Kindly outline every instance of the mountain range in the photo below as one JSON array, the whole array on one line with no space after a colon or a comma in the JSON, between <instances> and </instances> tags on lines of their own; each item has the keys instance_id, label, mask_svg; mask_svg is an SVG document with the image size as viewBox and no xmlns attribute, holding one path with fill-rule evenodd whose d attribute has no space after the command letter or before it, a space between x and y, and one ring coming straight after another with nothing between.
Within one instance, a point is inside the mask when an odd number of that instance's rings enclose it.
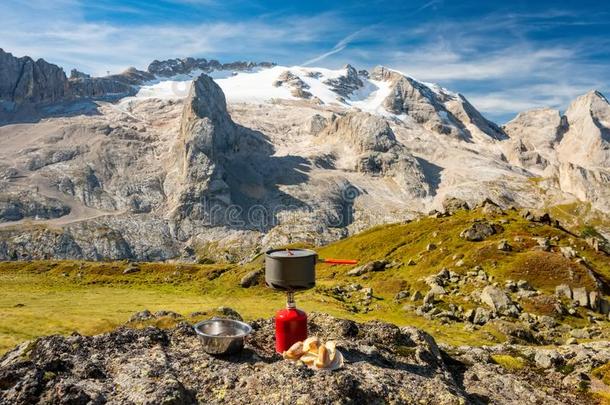
<instances>
[{"instance_id":1,"label":"mountain range","mask_svg":"<svg viewBox=\"0 0 610 405\"><path fill-rule=\"evenodd\" d=\"M487 199L502 207L542 208L569 203L585 203L604 215L610 214L610 104L602 94L594 90L575 99L564 112L547 108L524 111L502 126L488 120L462 95L381 66L368 71L348 66L336 70L238 61L230 63L191 58L151 62L146 71L130 68L123 73L95 78L74 69L68 77L61 68L41 59L19 58L0 50L0 260L59 258L161 260L172 259L241 260L266 247L301 242L321 245L382 223L406 221L433 211L440 214L455 200L474 207Z\"/></svg>"}]
</instances>

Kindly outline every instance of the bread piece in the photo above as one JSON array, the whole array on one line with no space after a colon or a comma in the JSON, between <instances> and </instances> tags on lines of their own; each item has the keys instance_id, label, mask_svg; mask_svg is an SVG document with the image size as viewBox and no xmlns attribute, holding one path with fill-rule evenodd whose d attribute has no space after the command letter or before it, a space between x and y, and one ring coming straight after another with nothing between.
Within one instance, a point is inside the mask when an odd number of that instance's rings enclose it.
<instances>
[{"instance_id":1,"label":"bread piece","mask_svg":"<svg viewBox=\"0 0 610 405\"><path fill-rule=\"evenodd\" d=\"M328 349L330 362L333 362L336 356L336 342L332 341L329 341L325 343L325 344L327 351Z\"/></svg>"},{"instance_id":2,"label":"bread piece","mask_svg":"<svg viewBox=\"0 0 610 405\"><path fill-rule=\"evenodd\" d=\"M284 359L297 360L304 354L303 347L303 342L297 342L294 344L287 350L282 354Z\"/></svg>"},{"instance_id":3,"label":"bread piece","mask_svg":"<svg viewBox=\"0 0 610 405\"><path fill-rule=\"evenodd\" d=\"M318 357L314 363L315 367L320 368L327 368L330 364L329 352L325 345L320 345L318 353Z\"/></svg>"},{"instance_id":4,"label":"bread piece","mask_svg":"<svg viewBox=\"0 0 610 405\"><path fill-rule=\"evenodd\" d=\"M317 354L313 354L309 352L307 352L300 358L300 362L301 361L308 366L313 366L315 361L318 359L318 355Z\"/></svg>"},{"instance_id":5,"label":"bread piece","mask_svg":"<svg viewBox=\"0 0 610 405\"><path fill-rule=\"evenodd\" d=\"M303 351L306 352L318 353L319 348L320 346L320 342L318 338L318 337L313 336L315 337L310 337L306 339L303 343Z\"/></svg>"}]
</instances>

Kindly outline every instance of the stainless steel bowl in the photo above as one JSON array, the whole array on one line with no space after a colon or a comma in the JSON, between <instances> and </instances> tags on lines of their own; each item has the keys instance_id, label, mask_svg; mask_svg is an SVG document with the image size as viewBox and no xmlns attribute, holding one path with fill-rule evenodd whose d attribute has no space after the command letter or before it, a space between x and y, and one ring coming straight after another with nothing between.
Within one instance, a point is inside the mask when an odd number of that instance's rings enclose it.
<instances>
[{"instance_id":1,"label":"stainless steel bowl","mask_svg":"<svg viewBox=\"0 0 610 405\"><path fill-rule=\"evenodd\" d=\"M252 332L251 326L245 323L236 320L215 318L197 323L194 328L203 346L204 351L210 354L219 355L226 355L236 353L242 350L244 346L244 340L246 336Z\"/></svg>"}]
</instances>

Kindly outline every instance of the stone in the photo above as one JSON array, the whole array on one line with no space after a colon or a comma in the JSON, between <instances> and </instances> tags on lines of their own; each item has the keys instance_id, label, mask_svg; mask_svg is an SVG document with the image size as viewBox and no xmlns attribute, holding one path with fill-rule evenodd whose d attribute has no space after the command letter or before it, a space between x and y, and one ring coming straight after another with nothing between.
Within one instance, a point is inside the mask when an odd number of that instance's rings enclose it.
<instances>
[{"instance_id":1,"label":"stone","mask_svg":"<svg viewBox=\"0 0 610 405\"><path fill-rule=\"evenodd\" d=\"M507 240L503 240L498 243L497 248L498 250L505 251L507 252L512 250L512 246L509 244Z\"/></svg>"},{"instance_id":2,"label":"stone","mask_svg":"<svg viewBox=\"0 0 610 405\"><path fill-rule=\"evenodd\" d=\"M166 317L176 319L182 318L182 315L178 313L172 311L164 310L159 310L161 311L157 311L153 314L155 318L159 318Z\"/></svg>"},{"instance_id":3,"label":"stone","mask_svg":"<svg viewBox=\"0 0 610 405\"><path fill-rule=\"evenodd\" d=\"M496 203L489 199L485 199L481 204L482 208L482 212L487 215L500 215L504 214L504 212Z\"/></svg>"},{"instance_id":4,"label":"stone","mask_svg":"<svg viewBox=\"0 0 610 405\"><path fill-rule=\"evenodd\" d=\"M572 290L570 286L566 284L562 284L555 287L555 295L559 297L563 297L567 298L571 300L573 297Z\"/></svg>"},{"instance_id":5,"label":"stone","mask_svg":"<svg viewBox=\"0 0 610 405\"><path fill-rule=\"evenodd\" d=\"M516 283L512 280L507 280L505 283L505 289L512 292L516 292L518 290L517 283Z\"/></svg>"},{"instance_id":6,"label":"stone","mask_svg":"<svg viewBox=\"0 0 610 405\"><path fill-rule=\"evenodd\" d=\"M561 364L563 360L561 356L557 351L553 350L538 350L535 355L534 360L537 366L544 369L547 369Z\"/></svg>"},{"instance_id":7,"label":"stone","mask_svg":"<svg viewBox=\"0 0 610 405\"><path fill-rule=\"evenodd\" d=\"M460 210L469 210L470 208L467 202L455 197L447 197L442 203L444 211L453 214Z\"/></svg>"},{"instance_id":8,"label":"stone","mask_svg":"<svg viewBox=\"0 0 610 405\"><path fill-rule=\"evenodd\" d=\"M575 288L572 290L573 298L573 302L577 304L582 307L589 307L589 295L587 292L585 287L578 287L580 288Z\"/></svg>"},{"instance_id":9,"label":"stone","mask_svg":"<svg viewBox=\"0 0 610 405\"><path fill-rule=\"evenodd\" d=\"M430 289L429 293L431 293L436 296L446 295L446 290L441 286L437 284L433 284Z\"/></svg>"},{"instance_id":10,"label":"stone","mask_svg":"<svg viewBox=\"0 0 610 405\"><path fill-rule=\"evenodd\" d=\"M434 292L430 291L424 296L423 301L423 305L430 305L434 303L435 296Z\"/></svg>"},{"instance_id":11,"label":"stone","mask_svg":"<svg viewBox=\"0 0 610 405\"><path fill-rule=\"evenodd\" d=\"M264 269L260 269L256 270L253 270L249 272L241 278L240 282L240 286L244 288L249 288L258 284L261 280L264 273Z\"/></svg>"},{"instance_id":12,"label":"stone","mask_svg":"<svg viewBox=\"0 0 610 405\"><path fill-rule=\"evenodd\" d=\"M386 269L388 262L384 260L374 261L365 264L361 266L355 268L347 272L347 276L359 276L371 272L382 271Z\"/></svg>"},{"instance_id":13,"label":"stone","mask_svg":"<svg viewBox=\"0 0 610 405\"><path fill-rule=\"evenodd\" d=\"M566 259L573 259L577 257L578 255L576 251L573 247L567 246L562 246L561 248L560 246L560 251Z\"/></svg>"},{"instance_id":14,"label":"stone","mask_svg":"<svg viewBox=\"0 0 610 405\"><path fill-rule=\"evenodd\" d=\"M566 344L569 345L573 345L578 343L577 339L573 337L566 339Z\"/></svg>"},{"instance_id":15,"label":"stone","mask_svg":"<svg viewBox=\"0 0 610 405\"><path fill-rule=\"evenodd\" d=\"M422 299L423 299L423 297L422 293L418 290L417 290L412 294L411 299L411 301L418 301Z\"/></svg>"},{"instance_id":16,"label":"stone","mask_svg":"<svg viewBox=\"0 0 610 405\"><path fill-rule=\"evenodd\" d=\"M135 273L140 272L140 268L136 265L132 264L130 264L123 270L122 274L126 275Z\"/></svg>"},{"instance_id":17,"label":"stone","mask_svg":"<svg viewBox=\"0 0 610 405\"><path fill-rule=\"evenodd\" d=\"M480 221L472 224L469 228L465 229L460 233L460 237L466 240L471 241L482 241L491 236L498 233L502 232L503 228L499 225L495 224L491 224L486 221Z\"/></svg>"},{"instance_id":18,"label":"stone","mask_svg":"<svg viewBox=\"0 0 610 405\"><path fill-rule=\"evenodd\" d=\"M479 325L483 325L487 323L491 319L492 315L490 311L488 309L480 307L478 307L474 310L474 314L472 316L472 323Z\"/></svg>"},{"instance_id":19,"label":"stone","mask_svg":"<svg viewBox=\"0 0 610 405\"><path fill-rule=\"evenodd\" d=\"M144 310L134 314L130 317L128 322L139 322L148 320L153 319L155 318L153 314L148 310Z\"/></svg>"},{"instance_id":20,"label":"stone","mask_svg":"<svg viewBox=\"0 0 610 405\"><path fill-rule=\"evenodd\" d=\"M394 296L394 301L399 302L409 297L410 293L409 291L404 290L399 292Z\"/></svg>"},{"instance_id":21,"label":"stone","mask_svg":"<svg viewBox=\"0 0 610 405\"><path fill-rule=\"evenodd\" d=\"M596 291L593 291L589 292L589 308L594 311L599 311L600 305L600 294Z\"/></svg>"},{"instance_id":22,"label":"stone","mask_svg":"<svg viewBox=\"0 0 610 405\"><path fill-rule=\"evenodd\" d=\"M520 290L531 290L533 289L526 280L518 280L517 283L517 288Z\"/></svg>"},{"instance_id":23,"label":"stone","mask_svg":"<svg viewBox=\"0 0 610 405\"><path fill-rule=\"evenodd\" d=\"M546 251L550 251L551 246L550 239L546 237L537 237L539 238L534 238L536 241L538 245L537 248L540 250Z\"/></svg>"},{"instance_id":24,"label":"stone","mask_svg":"<svg viewBox=\"0 0 610 405\"><path fill-rule=\"evenodd\" d=\"M599 308L599 312L604 315L609 315L610 313L610 301L604 298L602 298L601 300L600 298Z\"/></svg>"},{"instance_id":25,"label":"stone","mask_svg":"<svg viewBox=\"0 0 610 405\"><path fill-rule=\"evenodd\" d=\"M499 313L505 313L510 312L512 313L514 305L508 296L503 291L496 287L492 286L486 286L482 291L480 297L481 301L487 305L495 311Z\"/></svg>"},{"instance_id":26,"label":"stone","mask_svg":"<svg viewBox=\"0 0 610 405\"><path fill-rule=\"evenodd\" d=\"M583 329L572 329L570 332L570 336L574 337L572 338L583 339L588 339L590 338L590 334L587 330Z\"/></svg>"},{"instance_id":27,"label":"stone","mask_svg":"<svg viewBox=\"0 0 610 405\"><path fill-rule=\"evenodd\" d=\"M437 248L436 244L432 243L429 243L426 247L426 251L432 251L437 249Z\"/></svg>"},{"instance_id":28,"label":"stone","mask_svg":"<svg viewBox=\"0 0 610 405\"><path fill-rule=\"evenodd\" d=\"M242 317L237 311L232 308L224 306L221 306L216 309L216 313L217 313L223 317L236 320L243 321Z\"/></svg>"}]
</instances>

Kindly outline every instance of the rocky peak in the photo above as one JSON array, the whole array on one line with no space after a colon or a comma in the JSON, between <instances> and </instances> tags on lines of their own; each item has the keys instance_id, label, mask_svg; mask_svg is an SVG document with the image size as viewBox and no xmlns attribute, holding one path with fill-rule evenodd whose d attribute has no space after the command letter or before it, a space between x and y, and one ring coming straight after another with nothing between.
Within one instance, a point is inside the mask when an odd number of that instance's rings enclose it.
<instances>
[{"instance_id":1,"label":"rocky peak","mask_svg":"<svg viewBox=\"0 0 610 405\"><path fill-rule=\"evenodd\" d=\"M92 77L88 74L80 71L76 69L72 69L70 73L70 75L69 79L88 79Z\"/></svg>"},{"instance_id":2,"label":"rocky peak","mask_svg":"<svg viewBox=\"0 0 610 405\"><path fill-rule=\"evenodd\" d=\"M565 114L569 127L558 148L562 160L577 164L584 167L594 166L610 167L610 105L605 97L597 91L591 91L586 94L577 98L569 107Z\"/></svg>"},{"instance_id":3,"label":"rocky peak","mask_svg":"<svg viewBox=\"0 0 610 405\"><path fill-rule=\"evenodd\" d=\"M193 134L193 127L198 125L198 121L207 121L216 127L223 129L230 130L234 130L234 124L227 110L227 106L225 96L221 89L214 81L211 77L205 74L201 74L192 84L184 107L181 125L182 135ZM212 153L222 151L227 148L231 142L226 138L222 139L215 137L212 139L205 139L211 143L198 145L199 149L206 153Z\"/></svg>"},{"instance_id":4,"label":"rocky peak","mask_svg":"<svg viewBox=\"0 0 610 405\"><path fill-rule=\"evenodd\" d=\"M370 73L369 77L373 80L383 81L398 80L402 75L399 73L383 66L376 66Z\"/></svg>"},{"instance_id":5,"label":"rocky peak","mask_svg":"<svg viewBox=\"0 0 610 405\"><path fill-rule=\"evenodd\" d=\"M288 86L291 90L291 94L295 97L308 99L312 97L312 94L306 89L309 89L309 85L308 85L299 77L290 71L286 70L279 75L277 79L273 84L275 87Z\"/></svg>"},{"instance_id":6,"label":"rocky peak","mask_svg":"<svg viewBox=\"0 0 610 405\"><path fill-rule=\"evenodd\" d=\"M512 120L503 126L503 130L507 133L510 138L519 138L533 143L538 146L545 145L549 146L560 140L562 134L565 130L567 126L567 120L561 115L560 111L549 108L542 108L525 111L520 113Z\"/></svg>"},{"instance_id":7,"label":"rocky peak","mask_svg":"<svg viewBox=\"0 0 610 405\"><path fill-rule=\"evenodd\" d=\"M196 58L188 57L182 59L176 58L162 61L154 60L148 67L148 72L154 75L162 77L169 77L181 74L189 74L195 71L199 70L206 73L219 70L244 71L248 71L257 67L268 68L276 65L271 62L264 62L238 61L227 63L221 63L215 59L209 60L202 58Z\"/></svg>"},{"instance_id":8,"label":"rocky peak","mask_svg":"<svg viewBox=\"0 0 610 405\"><path fill-rule=\"evenodd\" d=\"M344 75L324 81L324 84L328 85L331 89L333 91L342 97L348 98L353 92L360 88L364 86L363 81L359 78L358 71L352 66L348 64L344 66L346 72Z\"/></svg>"},{"instance_id":9,"label":"rocky peak","mask_svg":"<svg viewBox=\"0 0 610 405\"><path fill-rule=\"evenodd\" d=\"M222 159L224 154L230 150L236 141L237 129L228 112L224 94L219 86L207 74L201 74L192 84L183 109L179 135L173 147L173 156L175 156L175 169L169 173L164 183L164 189L169 198L169 203L172 208L170 216L177 221L187 220L180 225L184 228L190 226L189 220L209 220L210 202L226 204L230 203L230 189L223 179Z\"/></svg>"}]
</instances>

